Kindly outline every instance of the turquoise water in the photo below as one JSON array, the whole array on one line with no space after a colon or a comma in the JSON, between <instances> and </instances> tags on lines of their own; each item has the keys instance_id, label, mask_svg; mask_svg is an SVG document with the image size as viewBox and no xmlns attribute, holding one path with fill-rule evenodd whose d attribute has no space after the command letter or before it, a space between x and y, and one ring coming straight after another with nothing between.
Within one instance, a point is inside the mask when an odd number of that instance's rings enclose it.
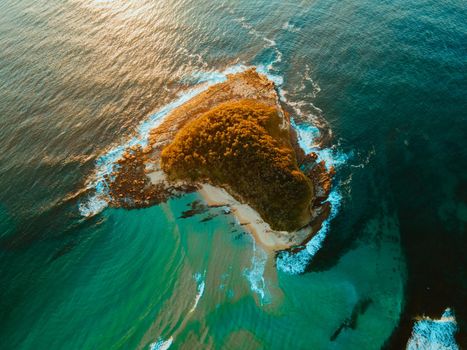
<instances>
[{"instance_id":1,"label":"turquoise water","mask_svg":"<svg viewBox=\"0 0 467 350\"><path fill-rule=\"evenodd\" d=\"M457 322L456 343L465 346L465 224L467 220L466 189L466 9L461 1L434 2L314 1L286 2L140 1L136 2L79 0L39 2L6 0L0 3L0 148L0 349L134 349L138 348L205 349L354 349L405 348L416 317L425 314L437 319L450 307ZM313 147L305 141L317 136L317 124L323 133L332 132L332 139L320 156L340 163L334 187L336 212L320 242L307 248L312 253L292 265L263 252L232 218L219 209L185 219L179 217L198 196L194 194L151 208L130 211L91 206L97 183L95 175L111 150L136 139L176 100L190 95L199 82L218 82L225 70L241 66L257 66L279 82L282 96L294 109L294 118L303 135L302 147ZM83 207L102 210L92 217L83 216Z\"/></svg>"}]
</instances>

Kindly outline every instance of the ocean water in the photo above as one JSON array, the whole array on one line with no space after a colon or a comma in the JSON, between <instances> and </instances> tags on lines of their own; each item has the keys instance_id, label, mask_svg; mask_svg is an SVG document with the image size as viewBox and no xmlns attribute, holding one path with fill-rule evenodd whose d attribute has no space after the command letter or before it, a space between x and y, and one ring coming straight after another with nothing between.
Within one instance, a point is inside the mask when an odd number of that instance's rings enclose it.
<instances>
[{"instance_id":1,"label":"ocean water","mask_svg":"<svg viewBox=\"0 0 467 350\"><path fill-rule=\"evenodd\" d=\"M467 23L467 10L463 1L319 1L153 1L83 0L57 1L3 0L0 7L0 349L382 349L453 349L466 347L466 311L467 134ZM179 217L199 195L191 194L151 208L132 210L106 208L103 178L124 145L145 142L145 134L171 109L210 84L225 80L225 73L255 66L277 83L282 98L293 108L293 116L303 149L316 150L316 140L325 132L333 136L318 155L339 168L332 191L333 216L299 256L270 256L264 252L231 216L218 209L185 219Z\"/></svg>"}]
</instances>

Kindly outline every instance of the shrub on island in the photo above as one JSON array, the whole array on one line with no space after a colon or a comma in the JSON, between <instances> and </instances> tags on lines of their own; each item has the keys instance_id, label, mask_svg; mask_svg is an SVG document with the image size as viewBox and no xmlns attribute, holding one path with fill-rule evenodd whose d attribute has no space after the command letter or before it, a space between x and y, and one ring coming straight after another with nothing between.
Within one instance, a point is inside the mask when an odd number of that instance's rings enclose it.
<instances>
[{"instance_id":1,"label":"shrub on island","mask_svg":"<svg viewBox=\"0 0 467 350\"><path fill-rule=\"evenodd\" d=\"M269 223L272 229L291 231L298 229L309 223L311 218L310 207L314 195L312 182L300 171L292 145L289 127L285 126L275 107L271 107L253 100L243 100L235 102L227 102L217 106L185 125L177 134L173 142L164 148L161 155L161 166L171 180L183 180L193 182L207 182L224 188L241 202L246 202L259 213L264 220Z\"/></svg>"}]
</instances>

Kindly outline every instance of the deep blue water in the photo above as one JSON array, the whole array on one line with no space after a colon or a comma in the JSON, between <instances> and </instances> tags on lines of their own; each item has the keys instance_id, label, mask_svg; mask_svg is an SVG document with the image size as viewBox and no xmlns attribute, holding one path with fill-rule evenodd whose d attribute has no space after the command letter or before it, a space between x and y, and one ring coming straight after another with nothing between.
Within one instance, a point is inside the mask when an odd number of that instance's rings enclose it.
<instances>
[{"instance_id":1,"label":"deep blue water","mask_svg":"<svg viewBox=\"0 0 467 350\"><path fill-rule=\"evenodd\" d=\"M404 348L412 332L415 317L426 315L438 320L448 307L455 317L456 344L466 347L467 295L466 277L467 167L467 82L467 8L462 1L254 1L137 1L86 0L37 2L6 0L0 3L0 326L0 349L126 349L168 346L183 349L286 349L355 349ZM180 219L180 215L197 196L191 195L157 207L130 211L108 208L88 220L78 210L93 195L89 189L99 159L137 135L142 125L201 81L217 81L225 70L240 65L257 66L278 79L283 96L293 108L303 130L318 122L332 132L332 158L344 160L338 169L334 189L339 195L339 206L322 243L302 274L292 274L263 253L229 215L214 211L216 218L203 224L200 217ZM451 341L444 348L456 348Z\"/></svg>"}]
</instances>

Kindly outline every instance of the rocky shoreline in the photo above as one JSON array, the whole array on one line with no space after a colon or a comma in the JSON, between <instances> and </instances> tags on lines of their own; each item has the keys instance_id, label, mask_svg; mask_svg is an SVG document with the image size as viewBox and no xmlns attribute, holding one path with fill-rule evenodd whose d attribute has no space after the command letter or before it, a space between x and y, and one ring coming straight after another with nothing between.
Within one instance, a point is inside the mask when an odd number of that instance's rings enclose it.
<instances>
[{"instance_id":1,"label":"rocky shoreline","mask_svg":"<svg viewBox=\"0 0 467 350\"><path fill-rule=\"evenodd\" d=\"M293 252L301 249L319 230L330 213L330 203L326 201L330 192L334 168L328 170L324 161L318 162L316 153L305 154L298 144L297 136L290 124L289 114L279 99L274 83L265 76L257 73L255 69L249 69L244 72L228 75L227 81L212 86L174 110L156 127L150 133L149 141L146 147L137 146L129 147L118 161L112 174L106 177L110 198L110 205L129 209L147 207L164 202L171 198L181 196L187 193L198 191L210 205L224 205L228 207L239 223L243 223L261 244L269 250L289 250ZM314 191L313 201L310 203L311 221L301 229L291 232L272 230L256 211L237 194L232 192L229 188L220 189L208 184L169 180L161 166L160 160L162 150L173 141L177 133L183 126L219 104L229 101L239 101L244 99L255 100L265 105L276 108L282 122L281 128L288 128L297 163L301 170L312 182Z\"/></svg>"}]
</instances>

